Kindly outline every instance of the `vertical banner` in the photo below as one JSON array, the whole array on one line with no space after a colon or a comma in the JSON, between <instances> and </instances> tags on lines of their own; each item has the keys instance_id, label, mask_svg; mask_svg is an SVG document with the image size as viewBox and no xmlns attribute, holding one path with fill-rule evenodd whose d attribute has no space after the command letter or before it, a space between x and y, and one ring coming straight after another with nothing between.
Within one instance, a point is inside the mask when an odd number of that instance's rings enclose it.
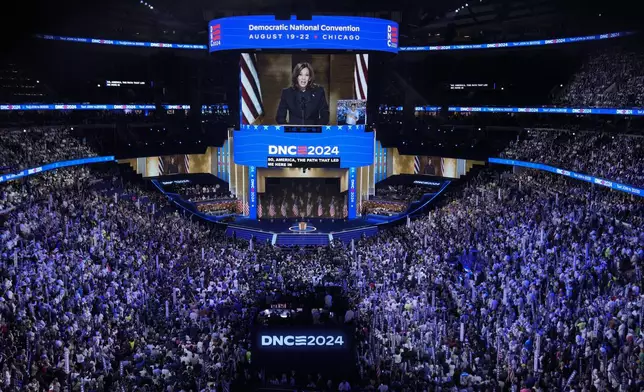
<instances>
[{"instance_id":1,"label":"vertical banner","mask_svg":"<svg viewBox=\"0 0 644 392\"><path fill-rule=\"evenodd\" d=\"M249 211L248 209L250 219L257 219L257 205L256 182L256 166L249 166Z\"/></svg>"},{"instance_id":2,"label":"vertical banner","mask_svg":"<svg viewBox=\"0 0 644 392\"><path fill-rule=\"evenodd\" d=\"M356 219L356 181L357 183L356 174L357 172L355 167L351 167L349 170L349 193L348 204L349 202L348 209L348 219Z\"/></svg>"}]
</instances>

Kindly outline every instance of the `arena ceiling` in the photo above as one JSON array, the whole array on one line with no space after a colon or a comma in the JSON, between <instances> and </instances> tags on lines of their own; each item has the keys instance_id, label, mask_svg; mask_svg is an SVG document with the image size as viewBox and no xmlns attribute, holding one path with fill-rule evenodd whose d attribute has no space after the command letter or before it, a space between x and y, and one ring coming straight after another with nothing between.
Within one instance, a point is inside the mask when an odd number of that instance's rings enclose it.
<instances>
[{"instance_id":1,"label":"arena ceiling","mask_svg":"<svg viewBox=\"0 0 644 392\"><path fill-rule=\"evenodd\" d=\"M127 0L92 1L69 0L54 2L37 0L33 2L14 1L7 6L0 15L2 42L10 45L17 39L36 33L81 36L100 36L111 39L152 40L175 42L205 42L207 21L219 17L252 14L338 14L387 18L400 22L402 36L427 38L447 29L466 29L483 32L488 29L495 31L520 28L541 31L565 24L566 29L575 24L586 24L598 28L604 23L609 24L616 20L627 24L630 13L619 6L621 0L606 2L574 0L450 0L428 1L406 0L399 1L371 0L311 0L307 1L283 0Z\"/></svg>"}]
</instances>

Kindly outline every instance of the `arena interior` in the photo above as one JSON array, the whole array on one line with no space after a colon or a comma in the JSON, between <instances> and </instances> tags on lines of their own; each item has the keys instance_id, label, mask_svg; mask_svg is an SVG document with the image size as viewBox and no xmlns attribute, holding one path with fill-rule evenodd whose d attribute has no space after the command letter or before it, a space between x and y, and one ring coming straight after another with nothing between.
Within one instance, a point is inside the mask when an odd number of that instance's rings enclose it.
<instances>
[{"instance_id":1,"label":"arena interior","mask_svg":"<svg viewBox=\"0 0 644 392\"><path fill-rule=\"evenodd\" d=\"M114 0L91 2L19 2L2 8L0 23L0 392L253 392L257 391L500 392L644 392L644 198L644 32L634 3L563 0L440 0L435 2L229 1Z\"/></svg>"}]
</instances>

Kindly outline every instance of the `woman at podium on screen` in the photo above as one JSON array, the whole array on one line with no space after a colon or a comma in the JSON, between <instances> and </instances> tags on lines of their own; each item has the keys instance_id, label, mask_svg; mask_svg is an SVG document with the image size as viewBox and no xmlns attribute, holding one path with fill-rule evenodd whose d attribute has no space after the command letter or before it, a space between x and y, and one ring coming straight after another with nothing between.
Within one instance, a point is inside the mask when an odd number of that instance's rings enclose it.
<instances>
[{"instance_id":1,"label":"woman at podium on screen","mask_svg":"<svg viewBox=\"0 0 644 392\"><path fill-rule=\"evenodd\" d=\"M304 62L297 64L293 70L290 86L282 90L281 96L276 115L276 120L277 124L309 125L329 125L329 108L324 89L316 84L313 69L309 63ZM287 121L287 112L289 120Z\"/></svg>"}]
</instances>

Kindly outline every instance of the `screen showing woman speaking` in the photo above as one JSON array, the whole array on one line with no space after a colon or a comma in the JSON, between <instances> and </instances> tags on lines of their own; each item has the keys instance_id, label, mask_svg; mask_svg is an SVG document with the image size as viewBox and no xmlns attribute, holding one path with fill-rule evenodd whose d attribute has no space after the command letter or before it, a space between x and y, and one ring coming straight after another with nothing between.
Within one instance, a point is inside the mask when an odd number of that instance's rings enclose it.
<instances>
[{"instance_id":1,"label":"screen showing woman speaking","mask_svg":"<svg viewBox=\"0 0 644 392\"><path fill-rule=\"evenodd\" d=\"M295 54L242 53L240 60L241 125L363 125L366 121L366 108L368 76L368 54L308 54L303 52Z\"/></svg>"}]
</instances>

